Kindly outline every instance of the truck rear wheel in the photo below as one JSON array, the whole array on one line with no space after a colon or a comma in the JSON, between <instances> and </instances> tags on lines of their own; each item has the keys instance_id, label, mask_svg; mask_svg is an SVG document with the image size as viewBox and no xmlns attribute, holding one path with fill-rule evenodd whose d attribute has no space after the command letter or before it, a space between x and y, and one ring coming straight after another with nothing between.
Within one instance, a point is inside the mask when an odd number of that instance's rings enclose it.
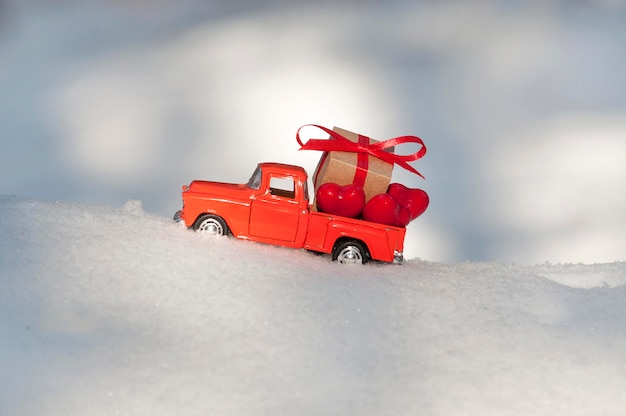
<instances>
[{"instance_id":1,"label":"truck rear wheel","mask_svg":"<svg viewBox=\"0 0 626 416\"><path fill-rule=\"evenodd\" d=\"M365 246L361 242L354 240L348 240L336 245L332 253L332 260L342 264L366 264L369 260L369 254Z\"/></svg>"},{"instance_id":2,"label":"truck rear wheel","mask_svg":"<svg viewBox=\"0 0 626 416\"><path fill-rule=\"evenodd\" d=\"M206 214L199 217L194 223L192 227L195 231L200 232L208 234L206 235L219 236L228 235L229 231L228 227L224 220L220 217L216 215L210 214Z\"/></svg>"}]
</instances>

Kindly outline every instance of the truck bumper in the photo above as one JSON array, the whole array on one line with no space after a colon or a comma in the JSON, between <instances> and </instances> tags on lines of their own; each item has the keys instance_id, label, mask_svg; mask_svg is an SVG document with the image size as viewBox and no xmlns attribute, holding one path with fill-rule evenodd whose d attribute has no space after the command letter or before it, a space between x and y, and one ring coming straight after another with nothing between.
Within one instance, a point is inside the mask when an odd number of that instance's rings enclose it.
<instances>
[{"instance_id":1,"label":"truck bumper","mask_svg":"<svg viewBox=\"0 0 626 416\"><path fill-rule=\"evenodd\" d=\"M184 220L182 216L182 211L180 210L174 214L173 220L178 224L183 224L184 226Z\"/></svg>"},{"instance_id":2,"label":"truck bumper","mask_svg":"<svg viewBox=\"0 0 626 416\"><path fill-rule=\"evenodd\" d=\"M404 261L403 253L401 252L402 251L394 250L394 254L393 263L396 264L402 264Z\"/></svg>"}]
</instances>

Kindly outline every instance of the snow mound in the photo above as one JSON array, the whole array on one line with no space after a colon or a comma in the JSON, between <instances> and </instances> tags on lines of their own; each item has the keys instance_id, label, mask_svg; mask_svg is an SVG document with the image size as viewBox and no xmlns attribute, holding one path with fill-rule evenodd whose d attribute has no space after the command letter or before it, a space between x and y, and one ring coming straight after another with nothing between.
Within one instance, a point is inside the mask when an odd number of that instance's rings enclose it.
<instances>
[{"instance_id":1,"label":"snow mound","mask_svg":"<svg viewBox=\"0 0 626 416\"><path fill-rule=\"evenodd\" d=\"M418 414L545 415L621 414L626 406L623 390L626 380L626 302L626 264L516 266L494 263L437 264L414 259L401 266L371 264L363 267L346 267L330 262L326 256L230 239L211 239L191 232L165 218L144 212L139 201L129 201L121 208L31 200L13 196L0 196L0 415L86 415L107 414L200 415Z\"/></svg>"},{"instance_id":2,"label":"snow mound","mask_svg":"<svg viewBox=\"0 0 626 416\"><path fill-rule=\"evenodd\" d=\"M616 263L587 265L581 264L570 264L554 266L552 265L536 266L534 269L535 273L561 284L577 288L612 287L622 286L626 284L626 269L623 262L614 262Z\"/></svg>"}]
</instances>

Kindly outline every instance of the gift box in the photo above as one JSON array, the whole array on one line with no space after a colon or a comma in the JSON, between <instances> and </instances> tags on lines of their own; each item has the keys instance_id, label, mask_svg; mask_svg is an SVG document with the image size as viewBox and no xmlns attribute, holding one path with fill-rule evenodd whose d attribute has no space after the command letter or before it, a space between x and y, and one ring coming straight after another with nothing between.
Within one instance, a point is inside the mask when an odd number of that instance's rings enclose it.
<instances>
[{"instance_id":1,"label":"gift box","mask_svg":"<svg viewBox=\"0 0 626 416\"><path fill-rule=\"evenodd\" d=\"M313 179L315 191L322 185L326 183L333 183L341 185L355 184L363 188L366 198L366 202L374 196L381 193L385 193L390 183L393 168L393 164L365 152L328 151L323 153L314 174ZM364 146L368 146L379 142L375 140L334 126L333 131L351 142ZM393 147L388 147L384 151L393 153ZM334 140L332 135L329 140Z\"/></svg>"}]
</instances>

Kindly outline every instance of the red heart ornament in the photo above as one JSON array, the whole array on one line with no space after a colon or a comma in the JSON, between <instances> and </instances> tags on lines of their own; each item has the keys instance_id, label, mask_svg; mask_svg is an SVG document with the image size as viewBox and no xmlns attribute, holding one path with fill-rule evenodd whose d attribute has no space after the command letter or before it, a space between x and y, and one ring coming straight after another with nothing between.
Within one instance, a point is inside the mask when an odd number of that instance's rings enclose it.
<instances>
[{"instance_id":1,"label":"red heart ornament","mask_svg":"<svg viewBox=\"0 0 626 416\"><path fill-rule=\"evenodd\" d=\"M400 227L405 227L410 223L411 219L411 213L409 209L405 207L401 206L399 206L399 210L398 215L396 221L396 225Z\"/></svg>"},{"instance_id":2,"label":"red heart ornament","mask_svg":"<svg viewBox=\"0 0 626 416\"><path fill-rule=\"evenodd\" d=\"M420 189L410 188L398 183L393 183L388 186L387 193L392 196L393 196L400 206L409 210L410 214L410 218L407 224L422 214L427 208L429 204L429 198L426 192Z\"/></svg>"},{"instance_id":3,"label":"red heart ornament","mask_svg":"<svg viewBox=\"0 0 626 416\"><path fill-rule=\"evenodd\" d=\"M400 206L393 196L386 194L378 194L370 199L365 205L362 216L364 220L392 226L399 226Z\"/></svg>"},{"instance_id":4,"label":"red heart ornament","mask_svg":"<svg viewBox=\"0 0 626 416\"><path fill-rule=\"evenodd\" d=\"M333 183L325 183L320 186L316 193L316 202L318 210L329 214L342 216L352 218L358 218L361 214L365 205L365 194L362 188L356 185L351 184L343 186Z\"/></svg>"}]
</instances>

